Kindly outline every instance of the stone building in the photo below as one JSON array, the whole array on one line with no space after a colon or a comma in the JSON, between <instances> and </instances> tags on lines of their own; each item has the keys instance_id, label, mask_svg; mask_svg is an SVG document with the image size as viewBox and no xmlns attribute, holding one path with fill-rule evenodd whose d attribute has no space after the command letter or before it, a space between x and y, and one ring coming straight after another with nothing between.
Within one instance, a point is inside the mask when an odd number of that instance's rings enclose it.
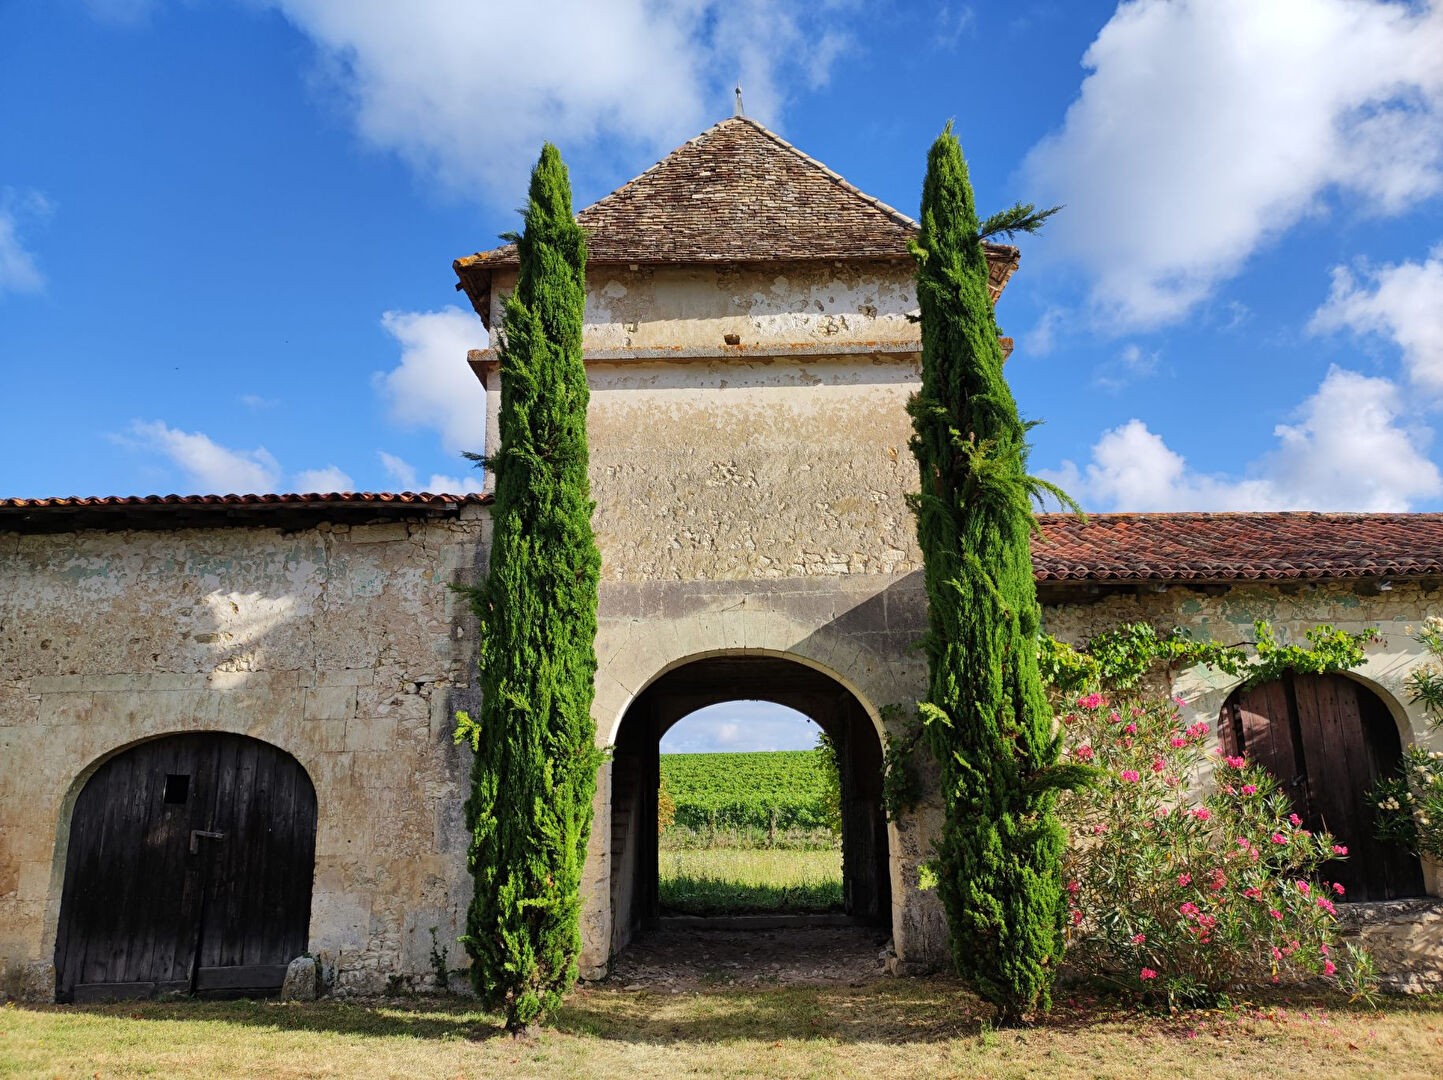
<instances>
[{"instance_id":1,"label":"stone building","mask_svg":"<svg viewBox=\"0 0 1443 1080\"><path fill-rule=\"evenodd\" d=\"M302 940L336 986L368 991L429 980L432 944L454 941L469 895L462 810L468 762L450 738L454 710L475 706L475 620L452 586L476 581L488 559L489 496L327 494L0 501L0 955L5 993L70 999L177 988L263 990ZM845 897L850 914L890 930L898 971L924 970L946 959L944 920L916 877L941 821L934 795L896 822L880 812L882 734L925 690L925 663L913 646L926 621L918 550L905 497L915 483L905 402L919 381L919 342L907 241L916 226L752 121L721 122L578 216L591 237L585 334L595 525L603 560L595 715L599 741L614 750L601 772L584 888L584 972L594 976L657 914L655 802L658 739L672 723L707 703L760 698L799 708L835 737L843 756ZM1189 714L1252 744L1287 739L1303 785L1326 782L1356 802L1371 773L1337 764L1358 759L1378 771L1405 745L1433 737L1402 683L1421 654L1406 627L1435 612L1443 573L1443 515L1175 514L1047 518L1034 554L1049 630L1074 639L1135 618L1232 641L1259 616L1293 636L1320 622L1384 633L1356 678L1239 700L1226 678L1191 670L1175 680ZM1353 905L1398 979L1439 980L1438 867L1415 865L1367 878L1378 903ZM457 260L460 284L489 328L516 276L515 250L502 248ZM490 439L500 391L493 354L468 358L487 390ZM1014 248L989 248L995 299L1019 263Z\"/></svg>"}]
</instances>

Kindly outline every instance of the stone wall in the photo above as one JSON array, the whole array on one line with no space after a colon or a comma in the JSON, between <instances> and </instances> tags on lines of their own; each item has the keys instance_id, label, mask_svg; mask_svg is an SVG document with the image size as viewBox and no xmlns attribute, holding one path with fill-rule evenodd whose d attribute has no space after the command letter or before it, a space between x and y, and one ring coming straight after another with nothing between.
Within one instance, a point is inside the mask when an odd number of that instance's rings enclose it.
<instances>
[{"instance_id":1,"label":"stone wall","mask_svg":"<svg viewBox=\"0 0 1443 1080\"><path fill-rule=\"evenodd\" d=\"M471 506L453 520L281 530L243 527L134 532L89 531L57 535L0 534L0 928L4 991L49 997L70 810L84 781L104 758L149 736L192 730L231 731L268 741L297 757L315 783L319 812L310 942L338 986L380 991L390 977L429 979L430 926L454 943L469 895L462 812L467 764L451 740L453 710L474 703L475 619L449 583L471 581L486 558L490 513Z\"/></svg>"}]
</instances>

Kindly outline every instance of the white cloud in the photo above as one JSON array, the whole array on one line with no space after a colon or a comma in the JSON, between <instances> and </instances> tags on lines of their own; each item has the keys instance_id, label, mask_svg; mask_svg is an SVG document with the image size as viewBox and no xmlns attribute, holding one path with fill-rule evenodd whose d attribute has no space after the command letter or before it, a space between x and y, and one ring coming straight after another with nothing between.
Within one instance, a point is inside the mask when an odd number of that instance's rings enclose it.
<instances>
[{"instance_id":1,"label":"white cloud","mask_svg":"<svg viewBox=\"0 0 1443 1080\"><path fill-rule=\"evenodd\" d=\"M1050 305L1042 314L1034 326L1022 336L1023 351L1028 355L1043 356L1050 354L1057 345L1057 329L1067 324L1071 317L1065 309Z\"/></svg>"},{"instance_id":2,"label":"white cloud","mask_svg":"<svg viewBox=\"0 0 1443 1080\"><path fill-rule=\"evenodd\" d=\"M133 25L144 21L149 17L156 5L157 0L84 0L85 6L95 18L105 22L123 25Z\"/></svg>"},{"instance_id":3,"label":"white cloud","mask_svg":"<svg viewBox=\"0 0 1443 1080\"><path fill-rule=\"evenodd\" d=\"M1408 261L1375 269L1364 267L1361 272L1365 280L1361 282L1345 267L1334 268L1330 295L1309 322L1309 329L1317 333L1348 329L1358 334L1375 334L1387 338L1401 349L1405 368L1412 383L1436 401L1443 397L1443 244L1439 244L1422 263Z\"/></svg>"},{"instance_id":4,"label":"white cloud","mask_svg":"<svg viewBox=\"0 0 1443 1080\"><path fill-rule=\"evenodd\" d=\"M1316 392L1298 408L1295 423L1276 426L1277 447L1236 477L1198 473L1141 420L1135 419L1105 433L1092 449L1092 459L1082 470L1070 461L1051 476L1084 505L1096 509L1141 511L1301 509L1371 511L1404 511L1418 500L1443 496L1443 476L1423 452L1432 433L1405 424L1398 388L1386 379L1368 377L1335 367L1331 369Z\"/></svg>"},{"instance_id":5,"label":"white cloud","mask_svg":"<svg viewBox=\"0 0 1443 1080\"><path fill-rule=\"evenodd\" d=\"M1110 392L1120 391L1135 381L1152 375L1156 372L1161 354L1156 351L1146 351L1134 343L1128 343L1114 359L1099 366L1094 375L1094 384Z\"/></svg>"},{"instance_id":6,"label":"white cloud","mask_svg":"<svg viewBox=\"0 0 1443 1080\"><path fill-rule=\"evenodd\" d=\"M393 418L409 427L431 427L439 433L443 447L450 453L465 451L479 452L484 445L485 391L465 361L468 350L484 345L485 333L476 315L450 305L438 312L385 312L381 324L402 345L401 363L391 371L374 375L374 385L387 401Z\"/></svg>"},{"instance_id":7,"label":"white cloud","mask_svg":"<svg viewBox=\"0 0 1443 1080\"><path fill-rule=\"evenodd\" d=\"M378 456L387 475L397 489L404 491L416 491L417 474L416 469L403 459L397 456L384 451L378 451Z\"/></svg>"},{"instance_id":8,"label":"white cloud","mask_svg":"<svg viewBox=\"0 0 1443 1080\"><path fill-rule=\"evenodd\" d=\"M484 195L514 206L544 138L566 150L603 147L618 159L671 146L730 113L732 84L741 79L749 114L775 122L794 83L824 83L847 37L833 26L842 0L607 0L537 0L524 4L446 0L414 0L406 4L355 0L262 0L288 18L317 47L323 83L336 90L362 136L455 192Z\"/></svg>"},{"instance_id":9,"label":"white cloud","mask_svg":"<svg viewBox=\"0 0 1443 1080\"><path fill-rule=\"evenodd\" d=\"M295 490L302 493L352 492L356 489L351 477L338 467L331 465L319 469L305 470L296 474L294 478Z\"/></svg>"},{"instance_id":10,"label":"white cloud","mask_svg":"<svg viewBox=\"0 0 1443 1080\"><path fill-rule=\"evenodd\" d=\"M1322 207L1326 193L1354 193L1378 213L1396 213L1443 188L1443 11L1435 5L1356 0L1136 0L1121 4L1082 58L1089 72L1060 130L1035 145L1023 167L1034 199L1068 204L1048 229L1049 242L1090 271L1100 323L1136 328L1175 322L1235 273L1261 244Z\"/></svg>"},{"instance_id":11,"label":"white cloud","mask_svg":"<svg viewBox=\"0 0 1443 1080\"><path fill-rule=\"evenodd\" d=\"M459 477L440 474L431 474L424 488L425 491L432 493L459 494L480 493L483 489L483 483L478 472L476 477Z\"/></svg>"},{"instance_id":12,"label":"white cloud","mask_svg":"<svg viewBox=\"0 0 1443 1080\"><path fill-rule=\"evenodd\" d=\"M46 287L46 278L40 269L32 252L27 249L22 240L21 227L25 221L47 217L52 210L52 205L46 197L35 191L21 193L8 188L0 190L0 297L7 293L39 293Z\"/></svg>"},{"instance_id":13,"label":"white cloud","mask_svg":"<svg viewBox=\"0 0 1443 1080\"><path fill-rule=\"evenodd\" d=\"M267 493L275 490L282 471L276 459L265 449L237 450L221 446L202 433L180 431L158 421L149 422L135 421L120 440L133 446L160 453L183 472L194 493L215 494L248 493Z\"/></svg>"}]
</instances>

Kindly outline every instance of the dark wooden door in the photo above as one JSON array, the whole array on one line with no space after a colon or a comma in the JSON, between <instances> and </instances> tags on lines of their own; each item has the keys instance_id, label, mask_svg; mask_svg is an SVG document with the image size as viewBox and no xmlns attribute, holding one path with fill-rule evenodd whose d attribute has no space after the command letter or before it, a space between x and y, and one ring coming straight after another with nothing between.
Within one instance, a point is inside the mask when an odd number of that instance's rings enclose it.
<instances>
[{"instance_id":1,"label":"dark wooden door","mask_svg":"<svg viewBox=\"0 0 1443 1080\"><path fill-rule=\"evenodd\" d=\"M1424 894L1420 861L1405 850L1376 840L1374 813L1365 796L1379 778L1396 770L1402 749L1395 723L1383 702L1364 685L1340 675L1289 675L1230 698L1223 710L1219 740L1227 754L1243 754L1262 765L1277 779L1309 829L1327 831L1349 850L1348 858L1325 866L1324 875L1344 885L1348 901L1382 900Z\"/></svg>"},{"instance_id":2,"label":"dark wooden door","mask_svg":"<svg viewBox=\"0 0 1443 1080\"><path fill-rule=\"evenodd\" d=\"M104 763L81 791L73 813L56 949L57 998L63 1002L150 996L171 991L223 994L260 994L279 990L288 961L306 950L317 822L315 791L301 764L278 748L242 735L190 732L141 744Z\"/></svg>"}]
</instances>

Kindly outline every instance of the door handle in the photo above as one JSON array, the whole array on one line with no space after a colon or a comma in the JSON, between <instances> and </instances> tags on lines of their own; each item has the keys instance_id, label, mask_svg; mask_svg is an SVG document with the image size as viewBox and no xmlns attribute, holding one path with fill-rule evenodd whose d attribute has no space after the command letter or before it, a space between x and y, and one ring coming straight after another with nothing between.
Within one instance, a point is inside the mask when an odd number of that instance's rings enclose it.
<instances>
[{"instance_id":1,"label":"door handle","mask_svg":"<svg viewBox=\"0 0 1443 1080\"><path fill-rule=\"evenodd\" d=\"M198 854L199 850L199 840L204 839L224 840L226 836L226 832L220 831L194 830L190 831L189 848L190 854Z\"/></svg>"}]
</instances>

